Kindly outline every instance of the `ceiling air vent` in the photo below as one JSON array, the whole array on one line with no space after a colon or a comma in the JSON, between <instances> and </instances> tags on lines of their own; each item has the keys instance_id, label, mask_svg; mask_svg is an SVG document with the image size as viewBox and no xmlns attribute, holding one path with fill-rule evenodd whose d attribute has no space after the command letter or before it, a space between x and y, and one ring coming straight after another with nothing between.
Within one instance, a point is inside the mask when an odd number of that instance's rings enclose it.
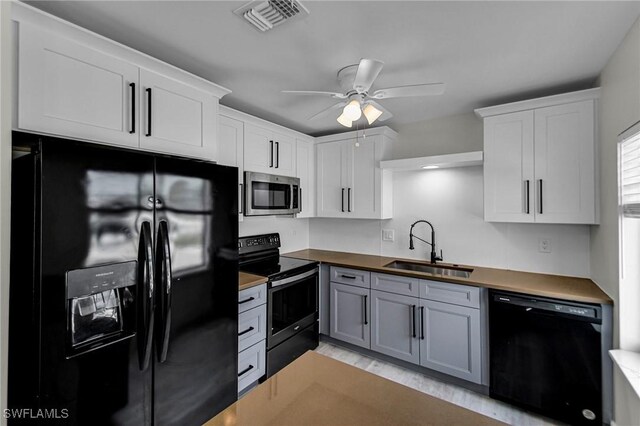
<instances>
[{"instance_id":1,"label":"ceiling air vent","mask_svg":"<svg viewBox=\"0 0 640 426\"><path fill-rule=\"evenodd\" d=\"M309 12L299 1L293 0L269 0L265 1L252 1L235 10L234 14L241 16L259 30L263 32L270 30L286 21L299 16L307 16Z\"/></svg>"}]
</instances>

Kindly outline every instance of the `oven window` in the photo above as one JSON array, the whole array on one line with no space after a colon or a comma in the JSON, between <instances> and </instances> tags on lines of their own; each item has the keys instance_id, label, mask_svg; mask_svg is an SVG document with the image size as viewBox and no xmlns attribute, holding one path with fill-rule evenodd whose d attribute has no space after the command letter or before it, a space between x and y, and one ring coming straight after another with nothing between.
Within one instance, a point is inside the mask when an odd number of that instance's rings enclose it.
<instances>
[{"instance_id":1,"label":"oven window","mask_svg":"<svg viewBox=\"0 0 640 426\"><path fill-rule=\"evenodd\" d=\"M304 318L315 313L317 308L317 275L315 275L285 286L272 288L271 310L272 320L272 329L271 334L274 335Z\"/></svg>"},{"instance_id":2,"label":"oven window","mask_svg":"<svg viewBox=\"0 0 640 426\"><path fill-rule=\"evenodd\" d=\"M288 209L290 206L290 197L291 193L290 189L290 185L266 182L252 182L252 209L268 209L277 210Z\"/></svg>"}]
</instances>

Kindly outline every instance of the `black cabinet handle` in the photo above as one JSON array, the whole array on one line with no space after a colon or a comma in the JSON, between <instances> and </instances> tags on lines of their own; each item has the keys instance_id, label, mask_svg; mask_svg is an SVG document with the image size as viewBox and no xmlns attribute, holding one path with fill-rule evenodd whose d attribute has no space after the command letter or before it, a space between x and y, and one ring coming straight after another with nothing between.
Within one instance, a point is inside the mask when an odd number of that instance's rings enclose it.
<instances>
[{"instance_id":1,"label":"black cabinet handle","mask_svg":"<svg viewBox=\"0 0 640 426\"><path fill-rule=\"evenodd\" d=\"M243 331L238 333L238 336L241 336L255 329L252 326L247 329Z\"/></svg>"},{"instance_id":2,"label":"black cabinet handle","mask_svg":"<svg viewBox=\"0 0 640 426\"><path fill-rule=\"evenodd\" d=\"M539 179L539 214L543 214L543 180L541 179Z\"/></svg>"},{"instance_id":3,"label":"black cabinet handle","mask_svg":"<svg viewBox=\"0 0 640 426\"><path fill-rule=\"evenodd\" d=\"M243 304L249 302L253 300L255 300L255 298L253 297L249 297L249 298L242 301L239 301L238 304Z\"/></svg>"},{"instance_id":4,"label":"black cabinet handle","mask_svg":"<svg viewBox=\"0 0 640 426\"><path fill-rule=\"evenodd\" d=\"M151 87L146 89L147 97L147 125L148 127L147 132L145 136L149 137L152 133L152 91Z\"/></svg>"},{"instance_id":5,"label":"black cabinet handle","mask_svg":"<svg viewBox=\"0 0 640 426\"><path fill-rule=\"evenodd\" d=\"M368 321L367 306L367 300L368 296L366 295L364 295L364 325L368 325Z\"/></svg>"},{"instance_id":6,"label":"black cabinet handle","mask_svg":"<svg viewBox=\"0 0 640 426\"><path fill-rule=\"evenodd\" d=\"M128 132L133 135L136 131L135 123L136 119L136 94L135 83L130 83L129 85L131 89L131 130Z\"/></svg>"},{"instance_id":7,"label":"black cabinet handle","mask_svg":"<svg viewBox=\"0 0 640 426\"><path fill-rule=\"evenodd\" d=\"M425 339L424 328L424 316L425 308L423 305L421 308L420 306L421 316L421 321L420 319L421 325L421 339L423 340Z\"/></svg>"},{"instance_id":8,"label":"black cabinet handle","mask_svg":"<svg viewBox=\"0 0 640 426\"><path fill-rule=\"evenodd\" d=\"M275 142L276 152L276 163L275 168L279 168L279 142Z\"/></svg>"},{"instance_id":9,"label":"black cabinet handle","mask_svg":"<svg viewBox=\"0 0 640 426\"><path fill-rule=\"evenodd\" d=\"M356 277L354 276L346 275L342 274L341 277L343 278L352 279L356 279Z\"/></svg>"},{"instance_id":10,"label":"black cabinet handle","mask_svg":"<svg viewBox=\"0 0 640 426\"><path fill-rule=\"evenodd\" d=\"M254 368L254 366L253 365L249 365L248 367L239 373L238 372L238 377L240 377L248 372Z\"/></svg>"},{"instance_id":11,"label":"black cabinet handle","mask_svg":"<svg viewBox=\"0 0 640 426\"><path fill-rule=\"evenodd\" d=\"M412 305L411 307L412 323L412 332L413 338L416 338L417 337L416 332L416 314L415 309L416 311L416 305Z\"/></svg>"},{"instance_id":12,"label":"black cabinet handle","mask_svg":"<svg viewBox=\"0 0 640 426\"><path fill-rule=\"evenodd\" d=\"M351 189L349 186L348 190L347 201L348 201L347 206L348 204L348 209L347 207L348 212L351 212L351 202L350 204L351 198Z\"/></svg>"},{"instance_id":13,"label":"black cabinet handle","mask_svg":"<svg viewBox=\"0 0 640 426\"><path fill-rule=\"evenodd\" d=\"M526 210L526 214L530 214L530 180L527 179L525 182L526 196L525 194Z\"/></svg>"},{"instance_id":14,"label":"black cabinet handle","mask_svg":"<svg viewBox=\"0 0 640 426\"><path fill-rule=\"evenodd\" d=\"M344 196L345 188L340 189L342 190L341 203L341 210L342 212L346 211L344 209Z\"/></svg>"},{"instance_id":15,"label":"black cabinet handle","mask_svg":"<svg viewBox=\"0 0 640 426\"><path fill-rule=\"evenodd\" d=\"M300 187L299 190L299 208L301 214L303 210L302 195L302 187Z\"/></svg>"},{"instance_id":16,"label":"black cabinet handle","mask_svg":"<svg viewBox=\"0 0 640 426\"><path fill-rule=\"evenodd\" d=\"M273 140L270 140L270 166L268 167L273 167L274 165L273 161L274 153L273 155L274 144Z\"/></svg>"}]
</instances>

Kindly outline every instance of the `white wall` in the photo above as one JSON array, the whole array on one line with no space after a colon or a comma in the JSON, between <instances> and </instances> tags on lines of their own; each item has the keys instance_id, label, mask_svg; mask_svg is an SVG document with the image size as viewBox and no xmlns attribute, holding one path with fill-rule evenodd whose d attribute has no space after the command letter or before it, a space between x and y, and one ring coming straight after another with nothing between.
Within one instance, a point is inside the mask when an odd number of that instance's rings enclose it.
<instances>
[{"instance_id":1,"label":"white wall","mask_svg":"<svg viewBox=\"0 0 640 426\"><path fill-rule=\"evenodd\" d=\"M270 233L278 232L281 237L281 253L284 253L309 248L309 219L296 219L284 217L272 216L259 217L245 217L239 226L239 236L246 236Z\"/></svg>"},{"instance_id":2,"label":"white wall","mask_svg":"<svg viewBox=\"0 0 640 426\"><path fill-rule=\"evenodd\" d=\"M8 318L9 299L9 238L10 226L9 217L10 209L11 125L11 108L12 102L11 67L10 2L0 1L0 411L6 407L7 383ZM0 415L0 425L6 424L6 419Z\"/></svg>"},{"instance_id":3,"label":"white wall","mask_svg":"<svg viewBox=\"0 0 640 426\"><path fill-rule=\"evenodd\" d=\"M589 226L487 223L483 219L483 176L481 167L405 172L396 172L393 177L394 197L394 217L387 220L310 219L310 245L314 248L343 251L351 251L395 257L427 259L430 248L417 240L414 252L408 249L409 226L418 219L429 220L435 226L438 249L442 249L447 262L585 277L589 276ZM483 150L483 128L481 120L470 113L410 124L397 128L399 138L392 151L394 158L403 158ZM542 237L551 239L552 253L539 253L537 240ZM381 242L382 228L395 230L395 242ZM415 231L422 237L430 236L426 226L421 224Z\"/></svg>"},{"instance_id":4,"label":"white wall","mask_svg":"<svg viewBox=\"0 0 640 426\"><path fill-rule=\"evenodd\" d=\"M394 199L394 219L386 220L313 219L310 222L310 243L313 248L343 251L353 251L384 256L423 259L429 259L430 246L415 240L415 250L409 250L409 230L412 223L419 219L429 220L435 226L438 250L442 249L446 262L584 277L589 277L589 226L488 223L483 220L483 190L482 167L403 172L396 172L393 179ZM537 240L541 237L551 239L552 253L539 253ZM429 241L430 231L427 225L421 224L415 227L416 234ZM395 242L381 241L382 229L393 229L395 233Z\"/></svg>"},{"instance_id":5,"label":"white wall","mask_svg":"<svg viewBox=\"0 0 640 426\"><path fill-rule=\"evenodd\" d=\"M623 223L623 257L620 256L621 241L619 231L617 163L617 151L618 135L640 119L640 19L633 26L600 75L601 96L600 109L600 145L601 225L591 229L591 263L592 279L614 299L614 346L622 349L640 351L640 318L638 314L640 307L640 262L637 257L640 246L640 223L630 221ZM640 417L640 399L617 369L614 375L615 421L619 425L637 424ZM620 279L620 268L624 265L624 279Z\"/></svg>"}]
</instances>

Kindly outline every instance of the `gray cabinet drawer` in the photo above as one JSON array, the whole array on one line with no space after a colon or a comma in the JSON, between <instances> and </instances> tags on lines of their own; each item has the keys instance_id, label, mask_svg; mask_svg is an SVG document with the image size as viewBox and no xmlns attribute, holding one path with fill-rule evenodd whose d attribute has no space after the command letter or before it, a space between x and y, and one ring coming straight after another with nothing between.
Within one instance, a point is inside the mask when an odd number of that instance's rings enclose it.
<instances>
[{"instance_id":1,"label":"gray cabinet drawer","mask_svg":"<svg viewBox=\"0 0 640 426\"><path fill-rule=\"evenodd\" d=\"M238 323L238 351L240 352L260 341L266 339L266 317L267 313L266 304L257 307L243 312L239 314Z\"/></svg>"},{"instance_id":2,"label":"gray cabinet drawer","mask_svg":"<svg viewBox=\"0 0 640 426\"><path fill-rule=\"evenodd\" d=\"M419 286L420 288L420 279L394 275L375 273L371 273L371 289L378 290L410 296L418 297L420 293Z\"/></svg>"},{"instance_id":3,"label":"gray cabinet drawer","mask_svg":"<svg viewBox=\"0 0 640 426\"><path fill-rule=\"evenodd\" d=\"M330 272L330 281L333 282L351 285L368 288L370 287L370 279L371 273L368 271L339 267L332 266Z\"/></svg>"},{"instance_id":4,"label":"gray cabinet drawer","mask_svg":"<svg viewBox=\"0 0 640 426\"><path fill-rule=\"evenodd\" d=\"M420 287L420 298L476 308L480 308L480 289L479 287L456 284L444 282L425 280L421 280Z\"/></svg>"},{"instance_id":5,"label":"gray cabinet drawer","mask_svg":"<svg viewBox=\"0 0 640 426\"><path fill-rule=\"evenodd\" d=\"M266 371L266 348L265 341L263 340L258 343L248 348L239 354L238 359L238 392L240 392L264 375Z\"/></svg>"},{"instance_id":6,"label":"gray cabinet drawer","mask_svg":"<svg viewBox=\"0 0 640 426\"><path fill-rule=\"evenodd\" d=\"M266 304L267 300L267 288L266 284L262 284L257 286L253 287L240 291L239 296L239 313L243 312L263 304Z\"/></svg>"}]
</instances>

